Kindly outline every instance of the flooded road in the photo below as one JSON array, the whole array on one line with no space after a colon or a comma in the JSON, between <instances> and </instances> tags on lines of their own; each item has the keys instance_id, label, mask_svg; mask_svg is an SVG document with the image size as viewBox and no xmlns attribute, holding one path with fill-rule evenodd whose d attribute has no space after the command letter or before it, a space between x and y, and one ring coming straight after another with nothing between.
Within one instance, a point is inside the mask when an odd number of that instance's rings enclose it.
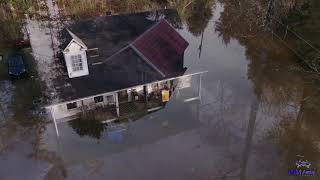
<instances>
[{"instance_id":1,"label":"flooded road","mask_svg":"<svg viewBox=\"0 0 320 180\"><path fill-rule=\"evenodd\" d=\"M275 38L267 31L255 33L244 20L243 23L231 18L240 16L229 4L211 1L203 13L185 11L182 15L183 28L177 30L190 44L185 54L184 62L188 73L208 70L202 79L201 101L183 102L183 94L176 93L164 109L132 121L121 124L120 133L111 134L116 131L103 131L100 140L87 136L79 136L69 123L58 123L61 136L57 139L53 123L49 119L31 127L25 127L18 123L7 123L15 121L15 101L11 102L12 109L7 106L14 97L10 92L25 85L12 83L4 75L0 84L1 95L8 98L1 98L0 114L7 114L0 123L2 131L0 149L0 179L174 179L280 179L319 179L320 161L320 114L319 110L320 90L319 77L311 73L303 71L297 62L297 57L280 41ZM54 3L48 1L50 21L39 19L26 19L26 25L30 30L31 52L37 64L40 82L45 80L47 97L55 94L47 89L52 86L49 68L58 68L46 63L52 63L57 45L54 39L58 31L49 28L55 26L57 15ZM309 160L312 168L317 172L314 176L302 177L289 176L287 171L296 167L295 160ZM197 10L197 4L192 7Z\"/></svg>"}]
</instances>

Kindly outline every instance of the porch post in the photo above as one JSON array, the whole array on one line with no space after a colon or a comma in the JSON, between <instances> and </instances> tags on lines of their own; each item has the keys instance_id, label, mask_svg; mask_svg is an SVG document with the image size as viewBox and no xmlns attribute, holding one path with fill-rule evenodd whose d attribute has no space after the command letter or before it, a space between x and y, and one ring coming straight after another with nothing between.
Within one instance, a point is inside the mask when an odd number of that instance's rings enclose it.
<instances>
[{"instance_id":1,"label":"porch post","mask_svg":"<svg viewBox=\"0 0 320 180\"><path fill-rule=\"evenodd\" d=\"M114 97L115 95L116 109L118 118L120 116L119 105L118 96L118 92L115 92Z\"/></svg>"},{"instance_id":2,"label":"porch post","mask_svg":"<svg viewBox=\"0 0 320 180\"><path fill-rule=\"evenodd\" d=\"M59 137L59 133L57 124L56 119L54 113L54 109L52 106L50 110L52 116L55 128L57 137Z\"/></svg>"},{"instance_id":3,"label":"porch post","mask_svg":"<svg viewBox=\"0 0 320 180\"><path fill-rule=\"evenodd\" d=\"M202 82L202 74L200 74L199 77L199 91L198 89L199 93L198 91L199 100L201 101L201 96Z\"/></svg>"},{"instance_id":4,"label":"porch post","mask_svg":"<svg viewBox=\"0 0 320 180\"><path fill-rule=\"evenodd\" d=\"M148 89L147 85L144 85L143 88L144 90L145 102L148 103Z\"/></svg>"}]
</instances>

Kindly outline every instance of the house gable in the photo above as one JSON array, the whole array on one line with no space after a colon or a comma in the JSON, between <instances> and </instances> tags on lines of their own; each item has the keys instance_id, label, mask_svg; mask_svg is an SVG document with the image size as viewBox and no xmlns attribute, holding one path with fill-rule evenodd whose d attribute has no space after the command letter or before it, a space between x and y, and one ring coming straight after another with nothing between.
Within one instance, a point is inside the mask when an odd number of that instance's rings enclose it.
<instances>
[{"instance_id":1,"label":"house gable","mask_svg":"<svg viewBox=\"0 0 320 180\"><path fill-rule=\"evenodd\" d=\"M71 37L72 39L65 49L69 47L70 44L73 40L75 42L84 48L87 49L87 47L83 41L77 36L68 29L66 29L68 33Z\"/></svg>"},{"instance_id":2,"label":"house gable","mask_svg":"<svg viewBox=\"0 0 320 180\"><path fill-rule=\"evenodd\" d=\"M78 41L74 39L72 39L65 49L64 48L63 54L68 73L69 78L73 78L77 77L84 76L88 75L89 73L87 58L86 51L87 49L88 48Z\"/></svg>"},{"instance_id":3,"label":"house gable","mask_svg":"<svg viewBox=\"0 0 320 180\"><path fill-rule=\"evenodd\" d=\"M73 38L65 48L63 51L64 52L68 53L67 52L71 50L69 49L73 50L74 46L74 44L77 44L79 47L85 49L83 50L87 50L87 47L81 43L80 43L76 40L74 39ZM73 47L70 46L73 45Z\"/></svg>"}]
</instances>

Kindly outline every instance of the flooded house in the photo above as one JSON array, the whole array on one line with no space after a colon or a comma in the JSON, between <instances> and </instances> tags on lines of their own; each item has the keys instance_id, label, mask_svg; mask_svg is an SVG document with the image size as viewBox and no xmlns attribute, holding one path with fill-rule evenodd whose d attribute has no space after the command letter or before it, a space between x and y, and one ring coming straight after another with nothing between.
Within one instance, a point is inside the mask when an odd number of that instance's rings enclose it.
<instances>
[{"instance_id":1,"label":"flooded house","mask_svg":"<svg viewBox=\"0 0 320 180\"><path fill-rule=\"evenodd\" d=\"M161 109L169 100L176 88L180 89L191 87L191 82L192 76L201 75L201 72L189 74L185 74L187 69L184 65L184 53L189 44L175 29L173 26L180 22L179 17L175 10L164 10L166 11L148 12L135 14L99 17L88 20L82 20L71 23L61 30L61 49L62 53L61 60L64 64L63 75L56 79L57 98L59 102L46 107L50 112L55 124L56 130L59 136L57 123L64 122L79 118L81 114L94 111L93 116L103 122L108 122L116 120L130 114L147 113Z\"/></svg>"}]
</instances>

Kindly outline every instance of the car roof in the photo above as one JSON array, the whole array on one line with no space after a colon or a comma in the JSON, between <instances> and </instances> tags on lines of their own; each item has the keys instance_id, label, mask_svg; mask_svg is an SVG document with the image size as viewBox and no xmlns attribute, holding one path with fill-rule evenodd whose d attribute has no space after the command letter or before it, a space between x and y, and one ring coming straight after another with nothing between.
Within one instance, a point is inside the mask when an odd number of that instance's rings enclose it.
<instances>
[{"instance_id":1,"label":"car roof","mask_svg":"<svg viewBox=\"0 0 320 180\"><path fill-rule=\"evenodd\" d=\"M10 56L9 57L8 62L9 66L15 67L19 66L17 67L23 67L24 65L24 63L22 55L18 54L14 54Z\"/></svg>"}]
</instances>

